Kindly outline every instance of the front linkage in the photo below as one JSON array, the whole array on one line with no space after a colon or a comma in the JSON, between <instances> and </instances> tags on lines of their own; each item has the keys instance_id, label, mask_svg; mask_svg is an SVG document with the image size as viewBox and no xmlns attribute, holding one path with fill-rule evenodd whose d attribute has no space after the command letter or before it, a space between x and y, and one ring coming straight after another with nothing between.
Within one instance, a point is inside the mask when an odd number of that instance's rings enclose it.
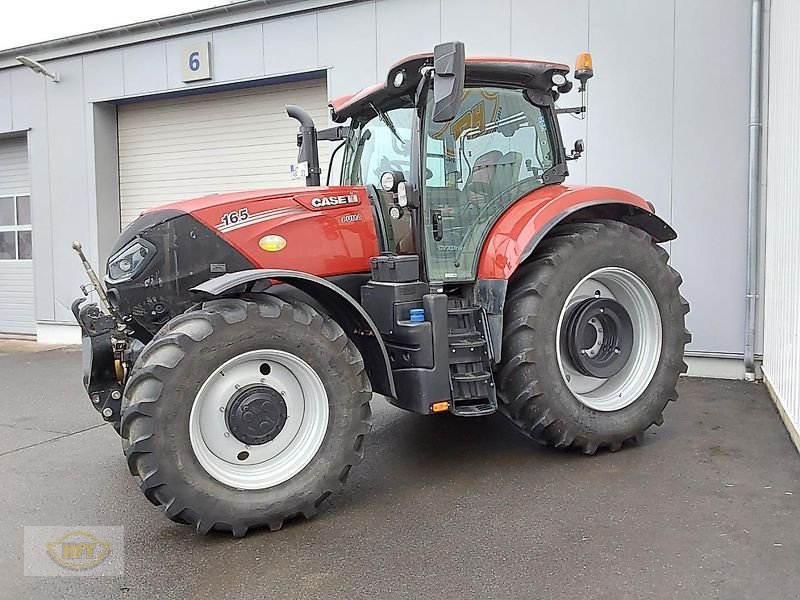
<instances>
[{"instance_id":1,"label":"front linkage","mask_svg":"<svg viewBox=\"0 0 800 600\"><path fill-rule=\"evenodd\" d=\"M83 358L83 383L94 407L119 433L121 417L121 403L126 379L128 375L129 365L133 364L135 355L141 350L143 344L131 336L132 331L125 321L111 306L102 284L86 258L79 243L75 242L72 247L79 255L92 284L80 286L85 297L76 299L72 304L71 309L82 330ZM83 304L92 291L97 293L107 312L101 311L97 303Z\"/></svg>"}]
</instances>

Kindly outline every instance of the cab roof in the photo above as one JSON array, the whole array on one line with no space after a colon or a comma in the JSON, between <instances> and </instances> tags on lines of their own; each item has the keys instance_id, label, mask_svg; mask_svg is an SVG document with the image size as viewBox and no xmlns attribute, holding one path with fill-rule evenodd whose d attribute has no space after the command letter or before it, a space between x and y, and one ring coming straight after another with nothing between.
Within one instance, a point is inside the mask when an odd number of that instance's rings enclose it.
<instances>
[{"instance_id":1,"label":"cab roof","mask_svg":"<svg viewBox=\"0 0 800 600\"><path fill-rule=\"evenodd\" d=\"M371 105L375 105L387 109L386 104L397 105L410 101L421 77L420 70L423 66L433 66L433 52L412 55L399 61L390 67L386 81L369 86L354 94L342 96L331 100L329 104L332 118L335 122L343 122L355 116ZM510 86L547 90L552 87L552 76L557 73L568 75L571 70L566 64L509 57L483 56L466 57L465 85ZM402 84L398 86L393 85L398 72L405 72L405 77Z\"/></svg>"}]
</instances>

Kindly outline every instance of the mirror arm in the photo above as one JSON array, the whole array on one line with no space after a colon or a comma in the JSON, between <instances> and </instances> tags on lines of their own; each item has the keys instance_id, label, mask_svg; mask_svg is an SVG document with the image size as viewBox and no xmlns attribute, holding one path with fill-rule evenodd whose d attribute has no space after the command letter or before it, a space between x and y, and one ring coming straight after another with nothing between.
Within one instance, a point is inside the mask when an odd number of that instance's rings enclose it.
<instances>
[{"instance_id":1,"label":"mirror arm","mask_svg":"<svg viewBox=\"0 0 800 600\"><path fill-rule=\"evenodd\" d=\"M433 67L429 66L425 66L420 69L421 77L416 89L414 99L414 104L416 108L420 108L422 99L428 95L422 93L427 85L428 85L433 74Z\"/></svg>"},{"instance_id":2,"label":"mirror arm","mask_svg":"<svg viewBox=\"0 0 800 600\"><path fill-rule=\"evenodd\" d=\"M586 106L578 106L580 107L558 108L555 109L555 114L574 114L579 115L587 112Z\"/></svg>"},{"instance_id":3,"label":"mirror arm","mask_svg":"<svg viewBox=\"0 0 800 600\"><path fill-rule=\"evenodd\" d=\"M345 139L349 133L349 126L336 126L317 131L317 141L340 141Z\"/></svg>"}]
</instances>

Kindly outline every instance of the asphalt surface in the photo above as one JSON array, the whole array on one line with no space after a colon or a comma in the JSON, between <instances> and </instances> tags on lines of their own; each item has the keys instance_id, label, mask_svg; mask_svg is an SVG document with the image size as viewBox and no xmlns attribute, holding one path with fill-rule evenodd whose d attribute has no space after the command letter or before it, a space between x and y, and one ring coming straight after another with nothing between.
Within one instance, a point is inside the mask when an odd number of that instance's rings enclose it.
<instances>
[{"instance_id":1,"label":"asphalt surface","mask_svg":"<svg viewBox=\"0 0 800 600\"><path fill-rule=\"evenodd\" d=\"M240 540L216 533L202 538L189 527L171 523L141 495L124 462L117 435L90 406L80 384L80 352L72 348L37 351L37 347L0 342L0 534L0 598L356 598L641 598L800 598L800 459L762 385L690 379L680 383L681 400L667 409L665 424L648 432L642 445L592 457L540 447L521 436L499 416L476 420L408 415L381 402L373 402L375 422L364 462L352 472L345 491L329 500L317 520L293 523L276 533L255 532ZM119 578L23 577L23 525L122 525L125 529L125 575Z\"/></svg>"}]
</instances>

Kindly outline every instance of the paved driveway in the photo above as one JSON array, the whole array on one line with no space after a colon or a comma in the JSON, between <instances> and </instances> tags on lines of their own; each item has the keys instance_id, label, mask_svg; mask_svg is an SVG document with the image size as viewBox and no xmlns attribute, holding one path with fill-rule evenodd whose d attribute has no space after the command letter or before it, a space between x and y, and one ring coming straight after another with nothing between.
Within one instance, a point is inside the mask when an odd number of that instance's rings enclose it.
<instances>
[{"instance_id":1,"label":"paved driveway","mask_svg":"<svg viewBox=\"0 0 800 600\"><path fill-rule=\"evenodd\" d=\"M524 439L499 417L473 420L409 415L380 402L374 403L375 423L365 460L352 474L345 491L331 499L317 520L293 524L274 534L257 532L240 541L224 535L196 536L190 528L169 522L142 497L125 466L117 436L90 407L80 387L80 352L70 348L27 353L0 341L0 531L2 537L0 598L317 598L635 598L800 598L800 460L762 385L693 379L680 383L681 400L667 409L665 426L649 431L642 446L592 457L546 449ZM22 576L22 525L124 525L126 542L126 575L115 578L35 578Z\"/></svg>"}]
</instances>

